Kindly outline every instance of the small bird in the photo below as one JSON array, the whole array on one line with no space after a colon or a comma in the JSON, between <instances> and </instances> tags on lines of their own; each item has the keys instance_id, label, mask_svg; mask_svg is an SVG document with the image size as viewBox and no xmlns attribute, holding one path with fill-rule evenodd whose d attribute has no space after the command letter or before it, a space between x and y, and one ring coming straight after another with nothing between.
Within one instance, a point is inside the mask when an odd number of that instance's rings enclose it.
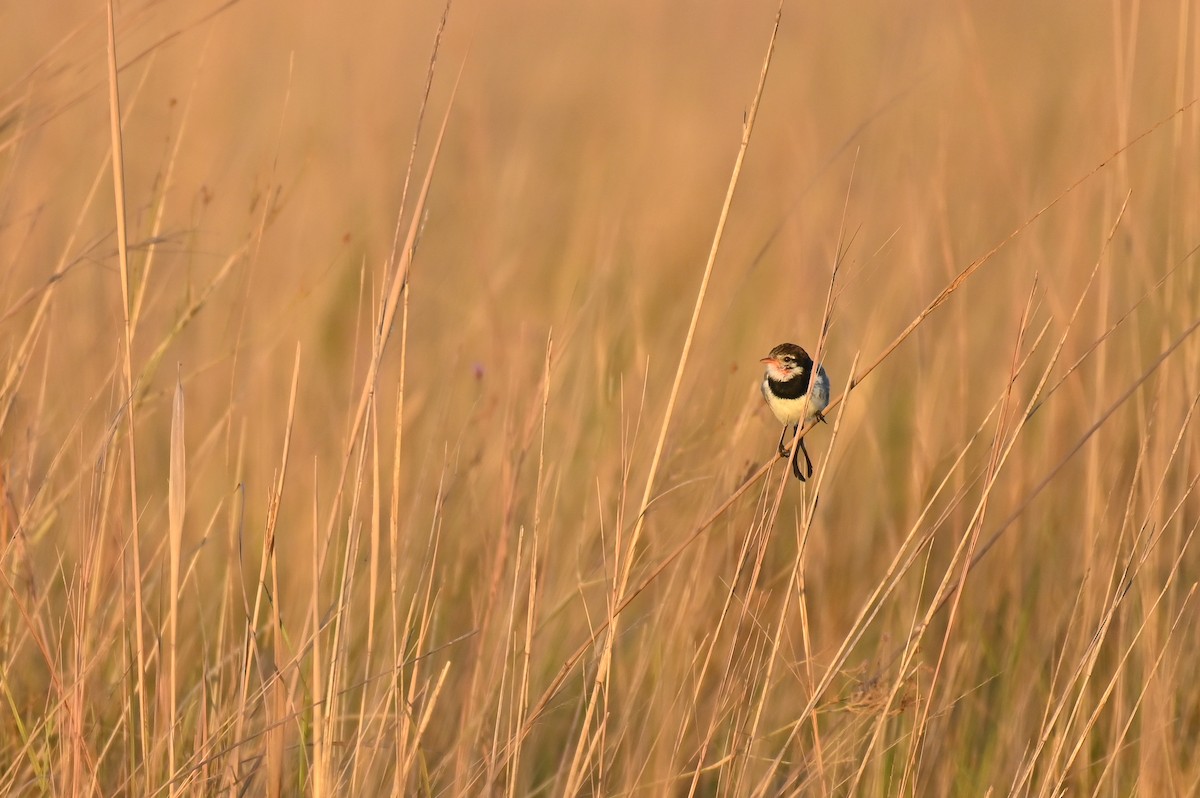
<instances>
[{"instance_id":1,"label":"small bird","mask_svg":"<svg viewBox=\"0 0 1200 798\"><path fill-rule=\"evenodd\" d=\"M767 366L761 385L762 394L772 412L784 426L778 446L780 457L789 457L789 451L783 444L789 425L798 433L801 426L815 418L824 422L822 411L828 406L830 398L830 380L823 366L817 369L816 380L812 380L813 360L804 349L792 343L783 343L772 349L768 356L759 361ZM812 463L801 437L799 441L800 450L804 457L808 478L814 473ZM792 460L793 474L801 481L806 481L806 475L801 472L798 458Z\"/></svg>"}]
</instances>

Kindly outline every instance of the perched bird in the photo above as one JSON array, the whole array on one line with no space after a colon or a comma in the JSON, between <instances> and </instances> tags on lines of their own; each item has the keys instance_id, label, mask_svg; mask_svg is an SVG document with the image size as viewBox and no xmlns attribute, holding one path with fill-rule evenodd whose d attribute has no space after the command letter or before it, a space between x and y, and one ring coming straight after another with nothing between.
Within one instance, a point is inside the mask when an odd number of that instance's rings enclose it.
<instances>
[{"instance_id":1,"label":"perched bird","mask_svg":"<svg viewBox=\"0 0 1200 798\"><path fill-rule=\"evenodd\" d=\"M824 422L822 411L828 406L830 398L830 380L823 366L817 369L816 379L812 380L813 360L804 349L792 343L783 343L772 349L768 356L759 361L767 366L761 385L762 394L772 412L784 426L779 443L780 457L789 457L789 451L783 444L789 425L795 432L814 418ZM801 473L798 458L792 460L793 472L800 482L813 475L812 463L801 437L798 444L805 460L807 475Z\"/></svg>"}]
</instances>

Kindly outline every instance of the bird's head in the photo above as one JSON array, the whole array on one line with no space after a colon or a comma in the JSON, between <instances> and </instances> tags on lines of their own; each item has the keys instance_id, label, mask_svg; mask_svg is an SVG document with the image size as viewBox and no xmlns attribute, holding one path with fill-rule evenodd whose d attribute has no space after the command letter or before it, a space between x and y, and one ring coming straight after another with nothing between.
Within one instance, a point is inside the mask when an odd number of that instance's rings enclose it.
<instances>
[{"instance_id":1,"label":"bird's head","mask_svg":"<svg viewBox=\"0 0 1200 798\"><path fill-rule=\"evenodd\" d=\"M803 376L812 366L812 359L803 348L791 343L784 343L772 349L768 356L760 360L767 368L767 373L770 378L777 381L784 381Z\"/></svg>"}]
</instances>

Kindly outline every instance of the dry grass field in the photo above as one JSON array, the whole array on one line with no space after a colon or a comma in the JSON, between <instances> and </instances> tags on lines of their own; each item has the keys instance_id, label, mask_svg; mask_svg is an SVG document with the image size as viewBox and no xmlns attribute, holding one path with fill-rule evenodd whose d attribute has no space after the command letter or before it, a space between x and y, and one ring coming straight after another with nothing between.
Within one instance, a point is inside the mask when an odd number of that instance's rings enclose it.
<instances>
[{"instance_id":1,"label":"dry grass field","mask_svg":"<svg viewBox=\"0 0 1200 798\"><path fill-rule=\"evenodd\" d=\"M120 0L67 0L0 7L0 791L0 795L629 796L1200 796L1200 495L1200 5L1179 2L792 2L746 2L325 2ZM817 473L803 485L774 454L780 429L759 396L760 358L782 340L804 344L830 371L835 404L805 439Z\"/></svg>"}]
</instances>

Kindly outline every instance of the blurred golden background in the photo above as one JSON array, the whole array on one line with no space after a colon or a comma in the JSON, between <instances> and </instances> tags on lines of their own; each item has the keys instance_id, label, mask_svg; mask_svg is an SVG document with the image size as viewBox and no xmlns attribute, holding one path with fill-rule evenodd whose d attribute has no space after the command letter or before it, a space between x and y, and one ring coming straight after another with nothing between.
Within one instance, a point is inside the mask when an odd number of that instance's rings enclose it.
<instances>
[{"instance_id":1,"label":"blurred golden background","mask_svg":"<svg viewBox=\"0 0 1200 798\"><path fill-rule=\"evenodd\" d=\"M1181 3L788 3L690 350L683 345L776 17L774 3L302 3L126 1L114 6L131 318L126 327L113 186L107 10L103 3L12 4L0 11L0 353L0 472L4 486L0 792L73 794L772 795L1196 794L1200 781L1195 589L1197 440L1200 201L1200 8ZM820 473L803 487L770 461L779 430L759 396L760 358L782 340L818 350L840 397L857 361L860 375L950 284L955 288L806 439ZM377 336L398 263L408 279L393 325ZM416 230L411 263L395 247Z\"/></svg>"}]
</instances>

